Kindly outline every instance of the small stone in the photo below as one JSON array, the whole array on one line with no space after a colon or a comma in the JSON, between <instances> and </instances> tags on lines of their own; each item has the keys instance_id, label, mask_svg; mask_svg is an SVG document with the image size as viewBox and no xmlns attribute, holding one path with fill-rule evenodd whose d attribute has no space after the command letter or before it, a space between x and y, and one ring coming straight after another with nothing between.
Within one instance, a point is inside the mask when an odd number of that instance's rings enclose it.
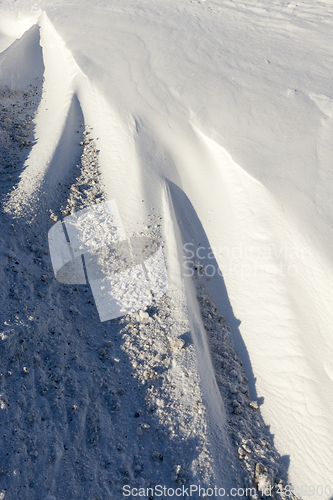
<instances>
[{"instance_id":1,"label":"small stone","mask_svg":"<svg viewBox=\"0 0 333 500\"><path fill-rule=\"evenodd\" d=\"M51 214L50 217L50 219L54 221L55 222L59 221L58 220L58 218L55 214Z\"/></svg>"},{"instance_id":2,"label":"small stone","mask_svg":"<svg viewBox=\"0 0 333 500\"><path fill-rule=\"evenodd\" d=\"M153 380L156 376L156 372L153 370L145 370L143 373L143 375L144 379L149 380Z\"/></svg>"},{"instance_id":3,"label":"small stone","mask_svg":"<svg viewBox=\"0 0 333 500\"><path fill-rule=\"evenodd\" d=\"M251 401L249 404L249 405L253 410L257 410L259 407L257 401Z\"/></svg>"}]
</instances>

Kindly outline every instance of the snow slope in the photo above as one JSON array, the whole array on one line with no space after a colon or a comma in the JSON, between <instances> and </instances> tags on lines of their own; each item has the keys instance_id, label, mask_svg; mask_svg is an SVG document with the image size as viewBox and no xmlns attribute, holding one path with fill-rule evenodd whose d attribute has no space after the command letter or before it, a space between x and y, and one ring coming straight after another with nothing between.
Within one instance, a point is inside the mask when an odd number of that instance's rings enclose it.
<instances>
[{"instance_id":1,"label":"snow slope","mask_svg":"<svg viewBox=\"0 0 333 500\"><path fill-rule=\"evenodd\" d=\"M146 400L141 386L126 385L126 371L141 376L134 359L142 353L145 370L149 372L149 344L160 357L172 337L191 331L184 344L189 347L168 355L172 362L163 380L160 396L147 389L148 398L161 400L168 410L155 410L156 428L166 426L165 417L177 422L176 436L180 436L185 407L191 408L187 437L177 452L162 461L177 470L176 456L185 457L176 479L214 484L222 481L227 489L251 480L258 457L254 449L244 457L237 450L243 439L254 438L253 449L265 435L261 418L257 436L247 409L235 421L229 366L213 356L214 348L224 343L209 332L218 332L218 317L224 316L234 339L223 348L230 362L233 343L246 372L252 399L258 399L262 416L276 445L259 460L278 464L271 474L297 487L332 486L332 334L332 259L329 248L332 240L331 167L332 135L332 2L273 2L227 1L135 1L59 3L55 12L4 12L0 22L1 40L0 68L1 86L20 92L33 84L35 101L28 104L37 111L28 152L17 160L22 173L7 177L3 190L11 195L5 203L7 229L16 233L3 239L3 247L24 254L27 225L40 241L37 247L45 249L50 211L59 218L70 211L104 199L116 199L127 235L143 232L163 242L169 275L169 295L154 313L159 318L169 318L163 328L154 318L154 328L141 326L146 318L128 319L125 328L142 330L142 340L134 341L123 333L126 356L116 347L104 380L117 376L116 358L122 360L125 391L137 391L136 405ZM108 341L123 324L99 325L96 312L85 311L84 324L80 316L85 292L77 289L79 318L61 314L70 287L53 283L48 290L44 310L27 314L23 324L28 331L29 317L35 318L40 340L52 336L52 321L73 335L74 327L82 331L85 342L75 341L78 359L89 359L86 342L93 342L91 363L103 385L98 359L102 330ZM90 159L77 180L74 171L82 153L80 125L84 124L98 144L99 187L83 193L83 201L70 194L70 186L87 184L97 150L83 152ZM73 453L87 445L78 430L94 433L81 421L73 438L66 426L58 431L59 441L79 439ZM114 427L113 440L134 423L123 418L112 423L105 407L100 428ZM154 464L145 473L145 481L170 481L170 476L142 454L140 461ZM205 266L204 278L180 278L188 271L183 264L192 259L190 250L198 255L194 276ZM81 498L85 490L70 466L66 482L75 485L67 498ZM89 494L106 499L113 487L103 482L98 494L94 479ZM54 468L48 490L66 499ZM95 384L92 374L87 379L76 375L78 393ZM126 474L132 481L141 474L128 464L130 451L124 452ZM196 294L218 315L211 325L199 313L208 314ZM103 447L114 475L119 474L109 447ZM199 479L193 469L195 461L206 464ZM52 318L44 322L53 297L57 297ZM7 297L4 313L13 316L14 304ZM47 356L56 356L62 341L58 338ZM193 410L199 399L206 409L202 417ZM182 385L188 401L177 410ZM153 441L143 447L148 456L159 445ZM50 261L41 255L39 263L51 274ZM188 441L197 427L199 436L190 451ZM103 408L98 391L91 397L92 404ZM245 378L242 374L234 394L240 394ZM21 230L9 229L13 214ZM322 495L317 487L316 497L332 497L329 487ZM26 283L29 288L36 278L36 269ZM130 398L123 406L134 414ZM112 410L118 405L111 388ZM54 410L48 410L51 423L56 421ZM52 428L45 427L46 443ZM4 90L3 99L15 99ZM21 306L29 299L22 293ZM99 471L100 457L93 462ZM251 398L239 404L246 408ZM27 448L34 454L36 443ZM10 267L3 273L9 279Z\"/></svg>"}]
</instances>

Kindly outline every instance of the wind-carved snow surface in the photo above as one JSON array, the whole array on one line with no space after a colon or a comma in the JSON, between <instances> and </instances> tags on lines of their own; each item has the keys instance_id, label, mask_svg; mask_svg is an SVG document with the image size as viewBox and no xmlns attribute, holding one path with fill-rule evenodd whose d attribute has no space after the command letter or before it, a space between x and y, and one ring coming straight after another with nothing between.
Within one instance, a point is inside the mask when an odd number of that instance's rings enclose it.
<instances>
[{"instance_id":1,"label":"wind-carved snow surface","mask_svg":"<svg viewBox=\"0 0 333 500\"><path fill-rule=\"evenodd\" d=\"M123 485L146 488L159 484L174 488L194 484L206 487L254 487L256 491L271 485L276 497L289 496L289 483L301 494L330 499L332 483L332 335L332 261L328 248L332 239L331 176L330 163L332 116L330 36L332 23L327 2L291 4L227 1L134 3L124 1L107 6L88 2L60 6L55 13L27 15L6 11L0 23L2 29L0 63L1 91L1 182L3 195L1 249L2 268L1 395L1 495L5 498L122 498ZM150 308L101 324L89 286L60 283L54 279L47 243L48 232L54 224L83 209L115 198L126 234L132 239L145 237L153 249L162 245L168 268L168 292ZM195 272L188 277L188 260Z\"/></svg>"}]
</instances>

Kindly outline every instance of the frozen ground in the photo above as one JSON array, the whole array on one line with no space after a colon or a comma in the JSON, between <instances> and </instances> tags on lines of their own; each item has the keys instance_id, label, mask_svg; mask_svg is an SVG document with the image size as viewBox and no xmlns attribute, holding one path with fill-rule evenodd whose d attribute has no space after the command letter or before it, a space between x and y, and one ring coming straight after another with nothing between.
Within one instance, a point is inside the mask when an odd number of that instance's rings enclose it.
<instances>
[{"instance_id":1,"label":"frozen ground","mask_svg":"<svg viewBox=\"0 0 333 500\"><path fill-rule=\"evenodd\" d=\"M275 496L290 483L304 496L327 498L333 497L332 412L333 367L332 362L332 187L332 2L327 2L149 1L58 3L55 12L0 10L0 141L2 209L1 256L1 416L0 496L10 499L98 499L123 498L122 486L148 488L159 484L174 488L192 484L226 488L274 485ZM155 245L162 244L168 271L168 294L143 311L101 324L89 286L61 284L54 279L47 241L50 226L70 213L115 198L127 236L148 236Z\"/></svg>"}]
</instances>

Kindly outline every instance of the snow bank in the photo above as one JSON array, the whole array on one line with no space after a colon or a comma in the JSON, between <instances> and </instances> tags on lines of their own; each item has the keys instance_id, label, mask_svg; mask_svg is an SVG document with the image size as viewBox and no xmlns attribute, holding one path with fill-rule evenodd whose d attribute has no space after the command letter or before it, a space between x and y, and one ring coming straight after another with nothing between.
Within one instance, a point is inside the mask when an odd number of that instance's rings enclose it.
<instances>
[{"instance_id":1,"label":"snow bank","mask_svg":"<svg viewBox=\"0 0 333 500\"><path fill-rule=\"evenodd\" d=\"M207 462L205 481L224 476L227 485L247 477L235 446L232 457L223 467L214 444L203 430L207 424L215 436L221 432L221 445L225 451L231 442L226 426L228 411L219 397L230 398L215 382L218 378L192 280L181 280L182 261L194 261L181 246L195 252L197 270L204 269L205 293L230 326L236 351L243 363L253 400L259 396L260 410L282 459L271 453L288 468L294 487L332 485L332 403L329 396L332 388L332 260L330 249L332 238L331 174L329 166L332 136L331 54L332 18L327 2L282 3L221 1L136 3L127 0L110 4L85 2L58 5L57 11L30 16L6 14L0 24L2 48L10 47L0 54L1 85L23 85L37 85L36 94L33 145L21 159L20 179L6 206L32 223L40 213L59 214L94 203L95 192L91 185L80 207L66 186L76 186L74 166L82 153L79 142L81 124L94 132L94 155L98 155L102 198L116 200L127 235L146 233L163 242L171 287L175 294L165 307L177 316L165 328L170 330L184 320L193 337L189 372L195 381L186 388L190 401L201 393L208 412L200 427L202 461ZM154 333L144 329L143 338L136 343L126 337L129 353L142 350ZM170 375L177 394L183 382L180 365ZM253 477L267 474L249 461ZM185 477L169 455L177 480ZM131 372L135 355L128 353L126 371ZM55 292L63 308L64 287ZM185 407L177 412L176 422L180 422ZM249 446L236 435L237 446ZM156 412L161 420L169 412ZM43 228L45 238L48 227L43 218ZM180 288L179 309L175 306ZM34 65L26 64L28 54ZM9 47L24 32L23 38ZM167 400L155 394L155 399Z\"/></svg>"}]
</instances>

